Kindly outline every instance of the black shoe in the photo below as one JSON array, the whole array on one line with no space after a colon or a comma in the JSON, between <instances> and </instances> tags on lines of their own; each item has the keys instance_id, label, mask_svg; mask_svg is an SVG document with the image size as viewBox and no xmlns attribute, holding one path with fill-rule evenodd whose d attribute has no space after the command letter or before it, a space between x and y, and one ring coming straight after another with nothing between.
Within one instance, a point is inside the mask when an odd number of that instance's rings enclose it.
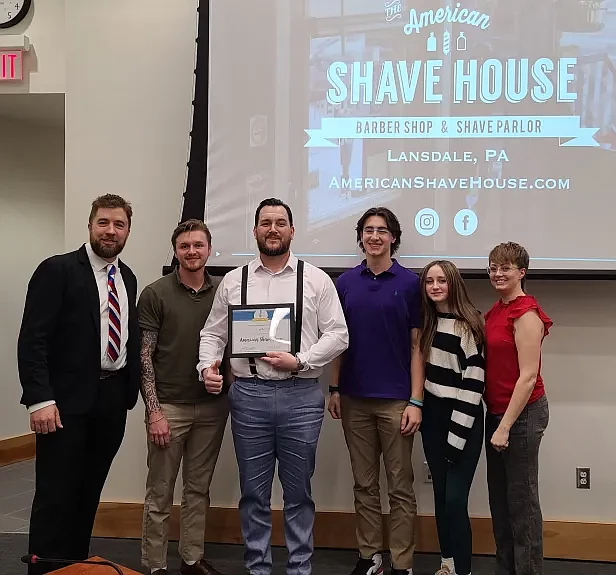
<instances>
[{"instance_id":1,"label":"black shoe","mask_svg":"<svg viewBox=\"0 0 616 575\"><path fill-rule=\"evenodd\" d=\"M370 559L364 559L360 557L354 569L350 575L382 575L384 570L383 566L382 555L377 553Z\"/></svg>"},{"instance_id":2,"label":"black shoe","mask_svg":"<svg viewBox=\"0 0 616 575\"><path fill-rule=\"evenodd\" d=\"M215 569L212 565L203 559L202 559L191 565L186 564L184 560L181 560L180 575L222 575L219 571Z\"/></svg>"},{"instance_id":3,"label":"black shoe","mask_svg":"<svg viewBox=\"0 0 616 575\"><path fill-rule=\"evenodd\" d=\"M390 572L390 575L408 575L412 573L412 570L406 569L396 569L392 568Z\"/></svg>"}]
</instances>

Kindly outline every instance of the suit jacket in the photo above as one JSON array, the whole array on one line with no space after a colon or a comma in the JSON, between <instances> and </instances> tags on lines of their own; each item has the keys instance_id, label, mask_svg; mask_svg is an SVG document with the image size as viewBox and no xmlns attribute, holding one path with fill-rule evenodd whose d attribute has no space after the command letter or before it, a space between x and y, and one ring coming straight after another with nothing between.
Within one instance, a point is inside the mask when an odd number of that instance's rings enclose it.
<instances>
[{"instance_id":1,"label":"suit jacket","mask_svg":"<svg viewBox=\"0 0 616 575\"><path fill-rule=\"evenodd\" d=\"M60 412L79 414L88 412L98 399L101 366L100 301L94 273L84 245L76 251L51 257L43 261L35 271L28 285L24 312L18 340L18 371L23 391L21 403L27 406L54 399ZM126 409L131 410L136 404L140 387L140 331L136 309L137 281L131 269L120 260L119 266L128 297L129 322L129 335L127 343L127 377L124 377Z\"/></svg>"}]
</instances>

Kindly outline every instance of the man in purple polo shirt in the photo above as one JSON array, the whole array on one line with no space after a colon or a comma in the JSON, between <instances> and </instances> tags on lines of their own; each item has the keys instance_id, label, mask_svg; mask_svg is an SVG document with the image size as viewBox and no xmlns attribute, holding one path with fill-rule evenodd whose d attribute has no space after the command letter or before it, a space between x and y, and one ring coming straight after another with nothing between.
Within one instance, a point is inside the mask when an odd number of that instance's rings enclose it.
<instances>
[{"instance_id":1,"label":"man in purple polo shirt","mask_svg":"<svg viewBox=\"0 0 616 575\"><path fill-rule=\"evenodd\" d=\"M413 486L412 452L413 438L421 423L424 378L423 363L419 348L420 309L421 301L419 278L415 273L403 267L392 257L400 245L401 229L397 218L388 208L376 207L368 210L357 222L357 242L367 257L361 264L341 275L336 284L349 330L349 347L333 364L333 378L328 409L334 419L341 419L354 477L354 500L356 516L356 533L360 557L351 575L377 575L384 572L382 553L383 541L379 477L381 452L387 476L390 511L389 543L392 569L391 575L412 574L416 501Z\"/></svg>"}]
</instances>

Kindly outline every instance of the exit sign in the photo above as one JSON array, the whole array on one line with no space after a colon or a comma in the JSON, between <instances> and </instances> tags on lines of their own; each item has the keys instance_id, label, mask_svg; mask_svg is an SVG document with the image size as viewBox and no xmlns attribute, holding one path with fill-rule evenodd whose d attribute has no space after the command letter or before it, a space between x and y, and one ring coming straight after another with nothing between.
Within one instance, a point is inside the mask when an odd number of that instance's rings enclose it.
<instances>
[{"instance_id":1,"label":"exit sign","mask_svg":"<svg viewBox=\"0 0 616 575\"><path fill-rule=\"evenodd\" d=\"M0 51L0 81L17 80L22 80L22 50Z\"/></svg>"}]
</instances>

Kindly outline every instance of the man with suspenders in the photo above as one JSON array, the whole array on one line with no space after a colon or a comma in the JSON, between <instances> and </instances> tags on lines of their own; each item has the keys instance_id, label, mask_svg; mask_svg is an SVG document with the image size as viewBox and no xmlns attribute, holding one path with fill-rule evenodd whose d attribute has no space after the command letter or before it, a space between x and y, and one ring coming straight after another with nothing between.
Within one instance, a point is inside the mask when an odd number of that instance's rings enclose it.
<instances>
[{"instance_id":1,"label":"man with suspenders","mask_svg":"<svg viewBox=\"0 0 616 575\"><path fill-rule=\"evenodd\" d=\"M210 315L201 333L198 371L209 393L221 393L223 383L219 368L228 339L228 305L293 304L295 308L295 355L285 352L269 352L262 358L231 358L231 369L235 380L229 391L231 424L240 479L241 498L239 504L242 532L245 548L244 559L249 575L272 575L270 499L276 461L284 496L284 530L288 552L287 575L310 575L315 507L311 493L311 479L314 472L316 449L323 419L325 399L318 378L326 365L348 347L348 332L341 305L333 282L327 274L315 266L297 259L289 249L294 233L291 209L279 199L269 198L261 202L256 211L254 233L260 255L247 265L229 272L222 281L217 291Z\"/></svg>"}]
</instances>

